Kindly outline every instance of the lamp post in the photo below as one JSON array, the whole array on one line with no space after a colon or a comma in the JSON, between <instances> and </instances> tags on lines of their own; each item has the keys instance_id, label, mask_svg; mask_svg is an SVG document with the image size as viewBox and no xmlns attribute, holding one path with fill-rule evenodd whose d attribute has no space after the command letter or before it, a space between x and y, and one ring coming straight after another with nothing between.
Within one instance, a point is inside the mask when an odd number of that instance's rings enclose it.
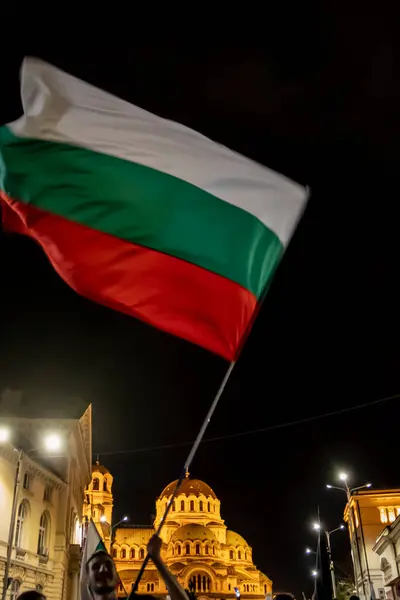
<instances>
[{"instance_id":1,"label":"lamp post","mask_svg":"<svg viewBox=\"0 0 400 600\"><path fill-rule=\"evenodd\" d=\"M332 598L335 599L337 590L336 589L336 582L334 568L334 564L332 559L331 538L330 540L332 534L345 528L345 527L342 523L340 526L332 530L324 530L326 541L329 564L330 573L332 586ZM313 524L313 529L317 531L320 536L321 529L321 525L318 521ZM313 552L310 548L306 548L306 554L316 554L318 553Z\"/></svg>"},{"instance_id":2,"label":"lamp post","mask_svg":"<svg viewBox=\"0 0 400 600\"><path fill-rule=\"evenodd\" d=\"M117 527L124 522L128 521L129 517L125 515L123 518L114 525L110 527L110 538L111 546L114 542L114 534ZM100 517L100 522L105 523L107 522L107 517L104 515Z\"/></svg>"},{"instance_id":3,"label":"lamp post","mask_svg":"<svg viewBox=\"0 0 400 600\"><path fill-rule=\"evenodd\" d=\"M355 558L354 546L356 549L360 566L360 575L362 581L361 559L357 538L354 539L352 533L352 528L355 533L353 534L357 536L355 523L353 521L353 516L350 509L350 504L353 493L360 490L372 487L372 483L367 483L363 485L352 488L349 487L348 482L348 474L344 472L340 472L338 475L338 479L343 482L343 486L339 486L328 484L325 486L330 489L340 490L346 494L348 509L349 507L349 517L348 524L352 555L354 572L354 578L357 594L359 596L358 570L356 566L357 562Z\"/></svg>"},{"instance_id":4,"label":"lamp post","mask_svg":"<svg viewBox=\"0 0 400 600\"><path fill-rule=\"evenodd\" d=\"M15 529L18 500L20 484L20 477L21 467L24 455L24 451L21 449L13 447L14 451L18 453L17 463L15 472L10 523L9 528L7 548L5 569L3 581L2 600L6 600L9 581L9 577L13 544L14 533ZM60 450L61 446L61 438L56 434L49 434L44 439L44 447L48 452ZM11 431L5 427L0 427L0 442L5 443L9 442L11 435ZM33 452L37 449L31 449L25 454L29 455L29 453Z\"/></svg>"}]
</instances>

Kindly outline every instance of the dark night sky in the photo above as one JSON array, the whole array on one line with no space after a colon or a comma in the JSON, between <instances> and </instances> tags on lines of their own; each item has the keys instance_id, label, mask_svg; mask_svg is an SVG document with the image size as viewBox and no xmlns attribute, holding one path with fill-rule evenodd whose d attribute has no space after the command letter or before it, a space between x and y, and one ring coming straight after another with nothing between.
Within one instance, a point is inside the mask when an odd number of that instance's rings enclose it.
<instances>
[{"instance_id":1,"label":"dark night sky","mask_svg":"<svg viewBox=\"0 0 400 600\"><path fill-rule=\"evenodd\" d=\"M345 14L326 1L318 20L302 13L283 32L271 31L268 46L260 49L167 49L94 47L91 52L30 45L12 50L3 79L0 122L19 116L18 69L23 54L34 54L162 116L175 119L313 188L312 199L278 273L262 311L207 434L207 438L273 425L368 402L400 392L399 369L398 217L397 160L399 83L394 81L393 32L376 13ZM206 352L80 298L61 281L32 241L4 235L0 239L1 263L0 336L0 387L10 386L58 395L78 394L94 404L94 448L115 476L116 518L127 512L137 523L148 523L157 493L180 472L188 447L106 456L107 452L192 441L227 365ZM223 518L252 544L257 565L274 579L276 588L311 593L310 563L303 549L314 541L309 525L320 503L323 521L331 528L340 522L343 498L323 489L340 466L352 470L355 485L371 479L376 486L398 486L398 400L284 429L201 445L191 474L208 482L222 501ZM336 557L343 561L348 550L344 537L335 541Z\"/></svg>"}]
</instances>

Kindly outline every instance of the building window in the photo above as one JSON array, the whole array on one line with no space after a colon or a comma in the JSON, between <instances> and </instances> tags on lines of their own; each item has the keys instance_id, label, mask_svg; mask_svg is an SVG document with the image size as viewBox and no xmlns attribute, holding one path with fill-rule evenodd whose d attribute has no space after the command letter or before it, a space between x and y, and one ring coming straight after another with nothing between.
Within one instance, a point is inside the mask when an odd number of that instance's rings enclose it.
<instances>
[{"instance_id":1,"label":"building window","mask_svg":"<svg viewBox=\"0 0 400 600\"><path fill-rule=\"evenodd\" d=\"M211 582L210 578L207 574L200 573L194 574L191 578L190 583L190 587L194 592L201 593L205 593L210 592L211 588Z\"/></svg>"},{"instance_id":2,"label":"building window","mask_svg":"<svg viewBox=\"0 0 400 600\"><path fill-rule=\"evenodd\" d=\"M245 552L245 558L246 562L248 558L247 556L247 552Z\"/></svg>"},{"instance_id":3,"label":"building window","mask_svg":"<svg viewBox=\"0 0 400 600\"><path fill-rule=\"evenodd\" d=\"M234 560L235 556L234 558L234 551L232 550L230 550L230 560Z\"/></svg>"},{"instance_id":4,"label":"building window","mask_svg":"<svg viewBox=\"0 0 400 600\"><path fill-rule=\"evenodd\" d=\"M175 513L176 509L176 505L175 501L173 501L172 506L172 511L174 511Z\"/></svg>"},{"instance_id":5,"label":"building window","mask_svg":"<svg viewBox=\"0 0 400 600\"><path fill-rule=\"evenodd\" d=\"M134 548L131 548L130 553L130 559L135 559L136 557L136 553Z\"/></svg>"},{"instance_id":6,"label":"building window","mask_svg":"<svg viewBox=\"0 0 400 600\"><path fill-rule=\"evenodd\" d=\"M228 589L230 592L231 588L231 584L228 584Z\"/></svg>"},{"instance_id":7,"label":"building window","mask_svg":"<svg viewBox=\"0 0 400 600\"><path fill-rule=\"evenodd\" d=\"M238 554L238 560L241 560L241 552L239 549Z\"/></svg>"},{"instance_id":8,"label":"building window","mask_svg":"<svg viewBox=\"0 0 400 600\"><path fill-rule=\"evenodd\" d=\"M392 523L395 521L396 517L395 513L395 509L392 507L388 507L388 514L389 522Z\"/></svg>"},{"instance_id":9,"label":"building window","mask_svg":"<svg viewBox=\"0 0 400 600\"><path fill-rule=\"evenodd\" d=\"M23 489L28 490L29 490L30 484L30 477L28 473L26 473L24 474L23 483Z\"/></svg>"},{"instance_id":10,"label":"building window","mask_svg":"<svg viewBox=\"0 0 400 600\"><path fill-rule=\"evenodd\" d=\"M208 512L211 512L211 506L209 501L207 504L207 508Z\"/></svg>"},{"instance_id":11,"label":"building window","mask_svg":"<svg viewBox=\"0 0 400 600\"><path fill-rule=\"evenodd\" d=\"M121 551L121 557L122 559L126 559L126 550L124 547Z\"/></svg>"},{"instance_id":12,"label":"building window","mask_svg":"<svg viewBox=\"0 0 400 600\"><path fill-rule=\"evenodd\" d=\"M117 558L118 552L116 548L113 548L112 553L113 558Z\"/></svg>"},{"instance_id":13,"label":"building window","mask_svg":"<svg viewBox=\"0 0 400 600\"><path fill-rule=\"evenodd\" d=\"M267 594L267 586L265 583L264 588L264 594Z\"/></svg>"},{"instance_id":14,"label":"building window","mask_svg":"<svg viewBox=\"0 0 400 600\"><path fill-rule=\"evenodd\" d=\"M205 547L205 552L207 556L209 553L209 547L207 544Z\"/></svg>"},{"instance_id":15,"label":"building window","mask_svg":"<svg viewBox=\"0 0 400 600\"><path fill-rule=\"evenodd\" d=\"M44 501L49 502L51 502L52 492L52 488L48 485L46 485L44 491L44 498L43 496Z\"/></svg>"},{"instance_id":16,"label":"building window","mask_svg":"<svg viewBox=\"0 0 400 600\"><path fill-rule=\"evenodd\" d=\"M144 558L144 549L140 549L139 554L139 559L143 560Z\"/></svg>"},{"instance_id":17,"label":"building window","mask_svg":"<svg viewBox=\"0 0 400 600\"><path fill-rule=\"evenodd\" d=\"M378 508L380 515L380 519L382 523L387 523L388 520L387 515L386 508L382 507Z\"/></svg>"},{"instance_id":18,"label":"building window","mask_svg":"<svg viewBox=\"0 0 400 600\"><path fill-rule=\"evenodd\" d=\"M10 594L9 599L12 600L16 600L19 594L20 585L21 585L20 581L16 579L13 579L10 585Z\"/></svg>"},{"instance_id":19,"label":"building window","mask_svg":"<svg viewBox=\"0 0 400 600\"><path fill-rule=\"evenodd\" d=\"M183 500L182 500L180 505L181 511L184 511L185 509L185 505Z\"/></svg>"},{"instance_id":20,"label":"building window","mask_svg":"<svg viewBox=\"0 0 400 600\"><path fill-rule=\"evenodd\" d=\"M203 510L203 501L200 501L199 504L199 509L201 513Z\"/></svg>"},{"instance_id":21,"label":"building window","mask_svg":"<svg viewBox=\"0 0 400 600\"><path fill-rule=\"evenodd\" d=\"M49 531L49 518L47 513L43 513L40 520L39 529L38 541L37 554L45 556L49 553L48 552L47 544Z\"/></svg>"},{"instance_id":22,"label":"building window","mask_svg":"<svg viewBox=\"0 0 400 600\"><path fill-rule=\"evenodd\" d=\"M19 506L17 517L15 533L15 538L14 543L16 547L21 547L22 543L23 528L25 519L27 515L27 511L25 502L22 502Z\"/></svg>"},{"instance_id":23,"label":"building window","mask_svg":"<svg viewBox=\"0 0 400 600\"><path fill-rule=\"evenodd\" d=\"M92 487L93 491L99 491L100 486L98 478L94 478L93 481L93 485Z\"/></svg>"},{"instance_id":24,"label":"building window","mask_svg":"<svg viewBox=\"0 0 400 600\"><path fill-rule=\"evenodd\" d=\"M190 511L194 511L194 502L192 499L190 502Z\"/></svg>"},{"instance_id":25,"label":"building window","mask_svg":"<svg viewBox=\"0 0 400 600\"><path fill-rule=\"evenodd\" d=\"M214 545L213 550L213 555L216 555L216 549Z\"/></svg>"},{"instance_id":26,"label":"building window","mask_svg":"<svg viewBox=\"0 0 400 600\"><path fill-rule=\"evenodd\" d=\"M195 549L196 555L199 555L200 553L200 545L198 544L197 543Z\"/></svg>"},{"instance_id":27,"label":"building window","mask_svg":"<svg viewBox=\"0 0 400 600\"><path fill-rule=\"evenodd\" d=\"M148 583L147 586L147 592L154 592L155 590L155 588L154 583Z\"/></svg>"},{"instance_id":28,"label":"building window","mask_svg":"<svg viewBox=\"0 0 400 600\"><path fill-rule=\"evenodd\" d=\"M107 481L108 480L104 479L103 484L103 490L104 492L108 492Z\"/></svg>"},{"instance_id":29,"label":"building window","mask_svg":"<svg viewBox=\"0 0 400 600\"><path fill-rule=\"evenodd\" d=\"M185 547L185 554L188 555L190 554L190 546L188 543Z\"/></svg>"},{"instance_id":30,"label":"building window","mask_svg":"<svg viewBox=\"0 0 400 600\"><path fill-rule=\"evenodd\" d=\"M180 555L181 555L181 547L179 544L177 547L177 554Z\"/></svg>"}]
</instances>

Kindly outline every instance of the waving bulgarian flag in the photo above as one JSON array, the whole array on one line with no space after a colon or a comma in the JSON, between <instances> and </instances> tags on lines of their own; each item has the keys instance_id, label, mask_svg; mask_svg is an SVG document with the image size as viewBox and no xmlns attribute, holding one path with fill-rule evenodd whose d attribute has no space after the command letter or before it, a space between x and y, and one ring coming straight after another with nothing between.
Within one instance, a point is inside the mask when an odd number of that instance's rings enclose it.
<instances>
[{"instance_id":1,"label":"waving bulgarian flag","mask_svg":"<svg viewBox=\"0 0 400 600\"><path fill-rule=\"evenodd\" d=\"M60 276L79 293L92 300L137 318L160 329L199 345L229 360L234 359L249 328L259 301L288 243L305 204L306 192L301 186L182 125L161 118L75 78L37 59L25 58L21 74L21 92L24 114L19 120L0 128L0 190L5 230L30 235L40 244Z\"/></svg>"}]
</instances>

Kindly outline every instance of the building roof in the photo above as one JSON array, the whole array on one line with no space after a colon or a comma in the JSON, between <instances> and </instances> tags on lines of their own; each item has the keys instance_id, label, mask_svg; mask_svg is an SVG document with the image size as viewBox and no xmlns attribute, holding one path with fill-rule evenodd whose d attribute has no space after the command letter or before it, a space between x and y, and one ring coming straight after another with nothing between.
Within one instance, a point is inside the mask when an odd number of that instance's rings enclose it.
<instances>
[{"instance_id":1,"label":"building roof","mask_svg":"<svg viewBox=\"0 0 400 600\"><path fill-rule=\"evenodd\" d=\"M226 535L226 544L229 545L236 547L239 546L248 546L248 544L244 538L235 532L230 530L227 530Z\"/></svg>"},{"instance_id":2,"label":"building roof","mask_svg":"<svg viewBox=\"0 0 400 600\"><path fill-rule=\"evenodd\" d=\"M202 541L207 540L211 542L217 540L214 534L211 530L204 526L195 523L193 524L187 524L181 527L175 531L171 538L171 542L182 541L180 542L198 540Z\"/></svg>"},{"instance_id":3,"label":"building roof","mask_svg":"<svg viewBox=\"0 0 400 600\"><path fill-rule=\"evenodd\" d=\"M210 497L214 499L218 499L210 486L204 482L200 480L187 477L182 483L176 497L183 495L187 496L192 495L198 496L202 495L206 497ZM163 491L160 496L160 499L165 498L171 496L179 480L175 480L168 485Z\"/></svg>"}]
</instances>

